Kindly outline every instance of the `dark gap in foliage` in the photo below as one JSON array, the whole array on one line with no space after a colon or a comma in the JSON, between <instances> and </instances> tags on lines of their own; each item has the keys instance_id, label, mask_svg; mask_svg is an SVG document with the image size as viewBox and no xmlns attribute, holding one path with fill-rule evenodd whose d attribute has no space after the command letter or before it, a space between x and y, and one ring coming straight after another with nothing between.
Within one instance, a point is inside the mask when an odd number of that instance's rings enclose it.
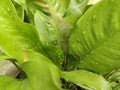
<instances>
[{"instance_id":1,"label":"dark gap in foliage","mask_svg":"<svg viewBox=\"0 0 120 90\"><path fill-rule=\"evenodd\" d=\"M30 23L30 21L26 11L24 11L24 22L29 23Z\"/></svg>"},{"instance_id":2,"label":"dark gap in foliage","mask_svg":"<svg viewBox=\"0 0 120 90\"><path fill-rule=\"evenodd\" d=\"M82 88L73 83L67 82L65 79L61 78L62 86L63 89L68 90L86 90Z\"/></svg>"}]
</instances>

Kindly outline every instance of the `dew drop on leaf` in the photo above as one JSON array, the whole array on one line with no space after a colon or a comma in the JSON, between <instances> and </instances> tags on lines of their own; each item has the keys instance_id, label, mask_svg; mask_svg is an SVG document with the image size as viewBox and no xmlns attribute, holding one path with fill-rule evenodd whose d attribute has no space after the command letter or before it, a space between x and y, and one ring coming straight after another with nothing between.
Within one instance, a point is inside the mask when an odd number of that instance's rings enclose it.
<instances>
[{"instance_id":1,"label":"dew drop on leaf","mask_svg":"<svg viewBox=\"0 0 120 90\"><path fill-rule=\"evenodd\" d=\"M91 20L95 20L96 19L96 15L95 15L91 18L89 19Z\"/></svg>"},{"instance_id":2,"label":"dew drop on leaf","mask_svg":"<svg viewBox=\"0 0 120 90\"><path fill-rule=\"evenodd\" d=\"M81 33L84 35L87 33L84 31Z\"/></svg>"},{"instance_id":3,"label":"dew drop on leaf","mask_svg":"<svg viewBox=\"0 0 120 90\"><path fill-rule=\"evenodd\" d=\"M96 15L94 15L92 19L94 19L92 20L96 19Z\"/></svg>"}]
</instances>

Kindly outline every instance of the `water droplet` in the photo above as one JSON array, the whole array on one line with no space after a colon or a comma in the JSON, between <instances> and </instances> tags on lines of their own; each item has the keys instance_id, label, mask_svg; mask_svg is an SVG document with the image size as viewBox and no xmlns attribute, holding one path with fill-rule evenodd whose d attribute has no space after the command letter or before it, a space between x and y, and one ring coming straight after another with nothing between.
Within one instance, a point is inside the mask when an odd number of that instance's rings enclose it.
<instances>
[{"instance_id":1,"label":"water droplet","mask_svg":"<svg viewBox=\"0 0 120 90\"><path fill-rule=\"evenodd\" d=\"M96 15L94 15L92 19L94 19L92 20L96 19Z\"/></svg>"},{"instance_id":2,"label":"water droplet","mask_svg":"<svg viewBox=\"0 0 120 90\"><path fill-rule=\"evenodd\" d=\"M87 33L84 31L81 33L84 35Z\"/></svg>"},{"instance_id":3,"label":"water droplet","mask_svg":"<svg viewBox=\"0 0 120 90\"><path fill-rule=\"evenodd\" d=\"M96 19L96 15L95 15L91 18L89 19L91 20L95 20Z\"/></svg>"}]
</instances>

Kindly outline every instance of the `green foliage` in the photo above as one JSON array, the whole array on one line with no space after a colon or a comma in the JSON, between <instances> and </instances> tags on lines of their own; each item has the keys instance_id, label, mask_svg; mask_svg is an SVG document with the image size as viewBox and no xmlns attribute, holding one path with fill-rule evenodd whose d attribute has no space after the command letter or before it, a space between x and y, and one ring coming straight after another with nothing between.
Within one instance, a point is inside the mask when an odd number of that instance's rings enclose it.
<instances>
[{"instance_id":1,"label":"green foliage","mask_svg":"<svg viewBox=\"0 0 120 90\"><path fill-rule=\"evenodd\" d=\"M76 71L66 72L62 72L61 75L63 78L69 82L72 82L76 84L77 85L89 90L111 90L111 88L107 81L101 76L84 70L78 70Z\"/></svg>"},{"instance_id":2,"label":"green foliage","mask_svg":"<svg viewBox=\"0 0 120 90\"><path fill-rule=\"evenodd\" d=\"M1 7L0 14L1 12L0 19L1 17L0 22L1 26L0 27L0 45L2 50L9 56L13 58L17 58L17 60L22 61L21 56L21 50L24 49L32 49L36 51L40 51L42 50L41 46L41 42L40 42L38 34L34 27L25 23L22 22L17 15L13 6L11 2L10 1L10 0L7 1L9 2L4 1L6 0L1 0L0 3L0 9Z\"/></svg>"},{"instance_id":3,"label":"green foliage","mask_svg":"<svg viewBox=\"0 0 120 90\"><path fill-rule=\"evenodd\" d=\"M101 0L98 4L91 6L88 10L87 6L88 0L0 0L0 59L9 59L13 58L18 62L21 67L21 70L25 73L26 77L25 79L20 79L14 78L7 76L0 76L0 90L58 90L71 89L69 86L78 90L78 86L87 90L120 90L120 73L119 68L120 60L120 31L119 33L120 27L119 28L120 20L119 18L120 14L119 6L120 2L119 0ZM71 86L74 84L76 86Z\"/></svg>"},{"instance_id":4,"label":"green foliage","mask_svg":"<svg viewBox=\"0 0 120 90\"><path fill-rule=\"evenodd\" d=\"M22 63L22 68L25 72L27 76L27 78L23 80L20 80L12 78L5 76L0 76L0 90L5 90L3 89L10 90L61 90L60 87L61 89L60 80L59 71L57 67L48 59L44 56L38 53L31 51L23 51L23 55L22 56L24 61L29 61L27 62Z\"/></svg>"},{"instance_id":5,"label":"green foliage","mask_svg":"<svg viewBox=\"0 0 120 90\"><path fill-rule=\"evenodd\" d=\"M118 0L102 0L97 4L91 7L81 18L78 22L75 28L75 32L72 33L70 40L70 54L78 60L79 60L79 62L78 67L82 69L90 70L97 73L104 74L109 72L120 67L119 65L120 63L120 46L119 48L120 40L119 38L120 34L120 30L119 23L120 25L120 20L119 15L120 17L120 9L119 11L120 4L119 6L120 1Z\"/></svg>"}]
</instances>

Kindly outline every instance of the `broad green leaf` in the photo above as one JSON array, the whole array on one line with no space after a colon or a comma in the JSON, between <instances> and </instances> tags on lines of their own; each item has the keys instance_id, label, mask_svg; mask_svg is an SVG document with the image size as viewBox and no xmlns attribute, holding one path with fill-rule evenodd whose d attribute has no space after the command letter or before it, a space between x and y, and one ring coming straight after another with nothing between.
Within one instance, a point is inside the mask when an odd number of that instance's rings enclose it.
<instances>
[{"instance_id":1,"label":"broad green leaf","mask_svg":"<svg viewBox=\"0 0 120 90\"><path fill-rule=\"evenodd\" d=\"M79 70L75 71L67 72L63 72L61 73L62 79L63 77L66 81L71 82L75 84L88 90L112 90L109 84L102 76L95 74L94 73L83 70Z\"/></svg>"},{"instance_id":2,"label":"broad green leaf","mask_svg":"<svg viewBox=\"0 0 120 90\"><path fill-rule=\"evenodd\" d=\"M4 76L0 75L0 90L4 90L10 83L14 81L14 79L10 77L6 76Z\"/></svg>"},{"instance_id":3,"label":"broad green leaf","mask_svg":"<svg viewBox=\"0 0 120 90\"><path fill-rule=\"evenodd\" d=\"M31 51L24 51L23 56L25 62L22 64L22 68L25 72L27 76L27 78L23 80L11 79L13 78L6 77L4 76L0 76L0 90L61 90L61 88L59 72L58 68L48 59L44 56L38 53Z\"/></svg>"},{"instance_id":4,"label":"broad green leaf","mask_svg":"<svg viewBox=\"0 0 120 90\"><path fill-rule=\"evenodd\" d=\"M89 0L69 0L67 4L66 3L67 7L64 7L64 9L61 8L63 7L59 5L61 3L58 3L62 0L58 0L55 2L54 3L59 6L57 7L59 8L58 10L61 9L62 9L62 11L65 13L61 15L56 9L56 11L54 11L55 4L54 6L53 4L50 8L53 19L54 19L59 31L59 32L64 39L66 38L70 38L69 37L74 26L77 22L78 20L81 16L85 10L86 7ZM53 2L49 2L48 5L52 3ZM64 1L63 3L67 1L68 0L64 0ZM54 8L51 8L52 7Z\"/></svg>"},{"instance_id":5,"label":"broad green leaf","mask_svg":"<svg viewBox=\"0 0 120 90\"><path fill-rule=\"evenodd\" d=\"M68 7L64 16L64 21L71 25L73 29L74 26L77 22L80 17L81 17L85 10L88 2L90 0L70 0L70 2L69 7Z\"/></svg>"},{"instance_id":6,"label":"broad green leaf","mask_svg":"<svg viewBox=\"0 0 120 90\"><path fill-rule=\"evenodd\" d=\"M46 56L47 56L56 63L56 61L58 62L62 62L60 61L64 59L59 58L59 56L63 57L62 51L58 49L55 47L54 52L51 51L53 49L50 49L51 47L50 48L48 47L43 47L43 46L39 38L39 34L36 29L32 26L21 21L17 15L12 4L11 4L10 0L8 0L8 2L5 1L5 0L1 0L3 1L0 1L0 8L1 6L0 14L1 12L0 17L0 46L3 52L4 51L10 58L14 58L21 62L22 62L21 56L21 51L24 49L31 49L35 51L39 52L45 55ZM50 55L48 52L51 52L51 56ZM43 49L46 50L44 52ZM46 51L47 50L49 49L50 50L48 51ZM56 56L52 56L53 54ZM61 64L59 63L58 63L59 65ZM61 52L61 56L60 54ZM9 4L6 4L7 3Z\"/></svg>"},{"instance_id":7,"label":"broad green leaf","mask_svg":"<svg viewBox=\"0 0 120 90\"><path fill-rule=\"evenodd\" d=\"M58 29L61 36L62 37L69 38L69 37L71 33L71 28L72 30L74 26L78 20L85 10L86 7L89 0L51 0L53 1L49 0L41 0L47 3L45 4L48 4L48 7L47 7L51 16L52 16L53 21L54 19L55 24ZM72 17L72 21L71 19Z\"/></svg>"},{"instance_id":8,"label":"broad green leaf","mask_svg":"<svg viewBox=\"0 0 120 90\"><path fill-rule=\"evenodd\" d=\"M33 26L27 24L22 22L17 15L13 6L10 0L1 0L0 3L0 9L1 7L0 12L0 46L1 50L5 52L6 54L12 58L15 58L20 61L22 60L21 57L21 50L24 49L31 49L36 51L40 51L42 50L41 46L42 46L40 41L39 38L38 32L36 30Z\"/></svg>"},{"instance_id":9,"label":"broad green leaf","mask_svg":"<svg viewBox=\"0 0 120 90\"><path fill-rule=\"evenodd\" d=\"M80 19L77 24L75 28L75 30L71 36L70 41L70 54L74 57L79 61L79 63L78 67L84 69L85 69L99 73L100 73L104 74L109 72L120 67L120 38L120 25L119 27L120 21L120 17L119 19L120 13L120 9L119 11L120 5L120 0L102 0L95 5L90 8Z\"/></svg>"},{"instance_id":10,"label":"broad green leaf","mask_svg":"<svg viewBox=\"0 0 120 90\"><path fill-rule=\"evenodd\" d=\"M40 35L40 40L41 38L42 43L46 45L46 44L53 45L58 45L59 43L59 38L60 36L59 35L56 27L54 21L53 21L51 16L47 15L42 12L38 11L36 11L34 15L34 17L35 25Z\"/></svg>"}]
</instances>

